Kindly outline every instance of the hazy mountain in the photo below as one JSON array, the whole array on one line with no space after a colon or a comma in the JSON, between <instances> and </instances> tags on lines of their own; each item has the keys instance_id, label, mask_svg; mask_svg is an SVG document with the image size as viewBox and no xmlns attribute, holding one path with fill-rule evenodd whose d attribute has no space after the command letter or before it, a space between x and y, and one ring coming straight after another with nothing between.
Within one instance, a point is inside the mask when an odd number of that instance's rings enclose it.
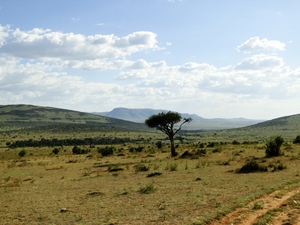
<instances>
[{"instance_id":1,"label":"hazy mountain","mask_svg":"<svg viewBox=\"0 0 300 225\"><path fill-rule=\"evenodd\" d=\"M206 119L195 114L181 113L182 117L185 118L191 117L194 120L189 124L184 126L183 129L203 129L207 130L218 129L224 129L244 127L262 122L262 120L254 120L242 118L224 119L220 118L210 119ZM109 112L94 112L94 114L130 121L134 122L143 123L150 115L157 114L161 112L167 112L170 110L159 110L146 108L144 109L139 109L119 108L115 108Z\"/></svg>"}]
</instances>

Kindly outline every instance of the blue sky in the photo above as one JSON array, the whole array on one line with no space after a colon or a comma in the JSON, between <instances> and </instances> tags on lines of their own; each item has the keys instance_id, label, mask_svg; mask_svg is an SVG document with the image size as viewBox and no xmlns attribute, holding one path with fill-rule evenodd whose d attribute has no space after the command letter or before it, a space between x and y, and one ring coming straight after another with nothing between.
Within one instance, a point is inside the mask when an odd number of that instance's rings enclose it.
<instances>
[{"instance_id":1,"label":"blue sky","mask_svg":"<svg viewBox=\"0 0 300 225\"><path fill-rule=\"evenodd\" d=\"M13 104L28 104L57 107L89 112L109 111L116 107L165 109L185 113L194 113L206 118L233 118L242 117L256 119L268 119L300 113L300 106L298 102L300 95L300 71L299 58L300 42L299 15L300 1L294 0L287 1L269 0L260 1L232 0L115 0L108 1L100 0L59 0L44 1L34 0L16 0L10 1L0 0L0 105Z\"/></svg>"}]
</instances>

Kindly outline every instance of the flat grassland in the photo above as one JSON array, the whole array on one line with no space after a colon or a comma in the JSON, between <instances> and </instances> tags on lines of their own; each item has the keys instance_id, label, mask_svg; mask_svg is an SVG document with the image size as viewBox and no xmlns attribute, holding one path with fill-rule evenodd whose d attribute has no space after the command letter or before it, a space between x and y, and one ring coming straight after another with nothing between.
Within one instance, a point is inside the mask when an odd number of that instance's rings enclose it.
<instances>
[{"instance_id":1,"label":"flat grassland","mask_svg":"<svg viewBox=\"0 0 300 225\"><path fill-rule=\"evenodd\" d=\"M300 208L300 197L298 192L286 195L300 186L300 146L287 142L283 146L284 156L272 158L265 158L264 143L260 142L243 143L221 142L211 145L206 141L201 143L196 139L188 139L182 143L178 142L177 150L180 156L171 159L167 142L160 150L155 145L157 138L164 136L156 133L139 133L133 134L123 133L117 135L135 137L154 137L150 143L130 143L115 145L114 155L104 156L97 152L97 148L102 146L83 146L92 150L87 154L76 155L72 153L73 146L67 146L59 147L59 154L52 153L54 147L31 147L10 149L6 146L6 142L21 139L31 138L31 135L15 137L9 136L2 136L0 151L0 224L196 224L244 224L252 214L252 222L247 224L265 224L271 221L279 221L278 224L297 224ZM250 160L254 160L268 168L268 172L260 172L243 174L235 172ZM269 209L267 204L276 199L283 200ZM23 149L28 153L22 158L18 154ZM129 150L141 146L143 151L139 152ZM187 151L186 157L179 157ZM260 216L253 217L258 211ZM263 198L269 195L268 201ZM199 150L202 154L196 155ZM112 133L105 136L116 135ZM231 213L236 212L239 216Z\"/></svg>"}]
</instances>

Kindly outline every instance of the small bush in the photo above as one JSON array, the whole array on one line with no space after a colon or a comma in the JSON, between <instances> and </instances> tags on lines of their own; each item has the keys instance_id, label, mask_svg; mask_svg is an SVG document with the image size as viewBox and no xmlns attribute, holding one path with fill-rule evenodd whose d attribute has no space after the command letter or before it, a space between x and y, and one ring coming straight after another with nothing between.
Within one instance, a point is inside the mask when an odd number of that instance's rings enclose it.
<instances>
[{"instance_id":1,"label":"small bush","mask_svg":"<svg viewBox=\"0 0 300 225\"><path fill-rule=\"evenodd\" d=\"M280 149L282 144L284 143L284 139L280 136L276 136L271 138L270 138L268 142L267 142L265 147L266 149L266 157L275 157L283 155L283 153Z\"/></svg>"},{"instance_id":2,"label":"small bush","mask_svg":"<svg viewBox=\"0 0 300 225\"><path fill-rule=\"evenodd\" d=\"M24 149L22 149L19 153L20 158L21 157L24 157L27 153L28 152Z\"/></svg>"},{"instance_id":3,"label":"small bush","mask_svg":"<svg viewBox=\"0 0 300 225\"><path fill-rule=\"evenodd\" d=\"M196 153L196 154L201 155L206 155L207 151L205 150L207 149L201 148L197 150Z\"/></svg>"},{"instance_id":4,"label":"small bush","mask_svg":"<svg viewBox=\"0 0 300 225\"><path fill-rule=\"evenodd\" d=\"M140 146L136 147L131 147L129 148L129 152L143 152L141 151L145 148L143 146Z\"/></svg>"},{"instance_id":5,"label":"small bush","mask_svg":"<svg viewBox=\"0 0 300 225\"><path fill-rule=\"evenodd\" d=\"M235 140L231 143L234 145L239 145L241 143Z\"/></svg>"},{"instance_id":6,"label":"small bush","mask_svg":"<svg viewBox=\"0 0 300 225\"><path fill-rule=\"evenodd\" d=\"M164 169L166 170L173 171L177 171L177 164L175 163L171 164L167 164L166 168Z\"/></svg>"},{"instance_id":7,"label":"small bush","mask_svg":"<svg viewBox=\"0 0 300 225\"><path fill-rule=\"evenodd\" d=\"M114 148L116 147L110 146L106 146L103 148L97 148L98 153L99 153L103 156L108 156L113 154L116 149Z\"/></svg>"},{"instance_id":8,"label":"small bush","mask_svg":"<svg viewBox=\"0 0 300 225\"><path fill-rule=\"evenodd\" d=\"M147 177L150 177L159 176L163 173L159 172L153 172L147 175Z\"/></svg>"},{"instance_id":9,"label":"small bush","mask_svg":"<svg viewBox=\"0 0 300 225\"><path fill-rule=\"evenodd\" d=\"M264 208L264 207L263 203L254 202L256 203L254 204L252 209L255 210L259 210Z\"/></svg>"},{"instance_id":10,"label":"small bush","mask_svg":"<svg viewBox=\"0 0 300 225\"><path fill-rule=\"evenodd\" d=\"M298 135L293 141L294 144L298 143L299 145L300 141L300 135Z\"/></svg>"},{"instance_id":11,"label":"small bush","mask_svg":"<svg viewBox=\"0 0 300 225\"><path fill-rule=\"evenodd\" d=\"M115 165L111 165L108 167L108 171L111 172L115 172L125 170L118 165L119 164L113 164Z\"/></svg>"},{"instance_id":12,"label":"small bush","mask_svg":"<svg viewBox=\"0 0 300 225\"><path fill-rule=\"evenodd\" d=\"M75 154L86 154L90 152L90 150L88 149L82 149L77 146L74 146L72 150L72 153Z\"/></svg>"},{"instance_id":13,"label":"small bush","mask_svg":"<svg viewBox=\"0 0 300 225\"><path fill-rule=\"evenodd\" d=\"M53 154L57 155L58 154L60 150L58 148L54 148L52 151Z\"/></svg>"},{"instance_id":14,"label":"small bush","mask_svg":"<svg viewBox=\"0 0 300 225\"><path fill-rule=\"evenodd\" d=\"M209 142L207 145L207 147L214 147L218 144L215 142Z\"/></svg>"},{"instance_id":15,"label":"small bush","mask_svg":"<svg viewBox=\"0 0 300 225\"><path fill-rule=\"evenodd\" d=\"M145 185L147 186L142 187L139 189L139 193L144 194L149 194L154 192L155 190L155 188L153 184L148 184L150 185Z\"/></svg>"},{"instance_id":16,"label":"small bush","mask_svg":"<svg viewBox=\"0 0 300 225\"><path fill-rule=\"evenodd\" d=\"M253 159L249 161L244 164L241 168L236 171L238 173L244 173L261 172L267 172L268 170L267 166L261 165L256 161Z\"/></svg>"},{"instance_id":17,"label":"small bush","mask_svg":"<svg viewBox=\"0 0 300 225\"><path fill-rule=\"evenodd\" d=\"M270 168L272 168L272 172L278 171L279 169L279 171L283 170L287 168L287 166L285 166L281 163L277 164L271 163L267 166Z\"/></svg>"},{"instance_id":18,"label":"small bush","mask_svg":"<svg viewBox=\"0 0 300 225\"><path fill-rule=\"evenodd\" d=\"M135 172L144 172L149 170L149 166L148 168L145 164L139 163L141 164L138 164L134 166L135 170Z\"/></svg>"},{"instance_id":19,"label":"small bush","mask_svg":"<svg viewBox=\"0 0 300 225\"><path fill-rule=\"evenodd\" d=\"M219 146L218 146L214 148L212 152L215 153L221 153L222 152L222 148Z\"/></svg>"},{"instance_id":20,"label":"small bush","mask_svg":"<svg viewBox=\"0 0 300 225\"><path fill-rule=\"evenodd\" d=\"M157 141L159 142L155 142L157 143L155 144L158 149L161 149L163 146L163 142L161 141Z\"/></svg>"},{"instance_id":21,"label":"small bush","mask_svg":"<svg viewBox=\"0 0 300 225\"><path fill-rule=\"evenodd\" d=\"M199 146L200 148L204 148L205 146L205 144L204 143L200 143Z\"/></svg>"}]
</instances>

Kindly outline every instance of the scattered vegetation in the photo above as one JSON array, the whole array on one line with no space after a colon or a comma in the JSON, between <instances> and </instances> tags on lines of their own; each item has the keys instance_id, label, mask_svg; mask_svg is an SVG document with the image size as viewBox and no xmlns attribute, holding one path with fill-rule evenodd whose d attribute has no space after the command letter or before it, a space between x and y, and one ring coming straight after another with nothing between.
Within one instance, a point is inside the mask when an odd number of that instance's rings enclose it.
<instances>
[{"instance_id":1,"label":"scattered vegetation","mask_svg":"<svg viewBox=\"0 0 300 225\"><path fill-rule=\"evenodd\" d=\"M273 132L264 127L266 131L263 135L253 132L248 133L244 130L207 132L201 131L180 131L180 138L174 140L178 157L170 158L168 149L170 145L161 139L161 133L149 131L145 132L125 130L118 127L105 127L82 124L56 126L47 124L47 128L24 129L20 126L14 130L0 132L0 167L2 174L0 181L1 204L5 206L0 213L0 224L10 224L16 221L25 224L73 224L79 221L83 224L92 224L96 219L101 224L116 224L126 220L131 224L164 224L206 224L227 214L232 208L248 206L250 213L258 213L265 203L256 198L277 190L295 187L299 184L299 156L300 146L294 133L281 144L278 151L278 141L275 136L271 144L264 142L266 136L279 133L274 128ZM258 220L256 224L266 224L276 217L276 210L272 210ZM283 208L299 210L299 197L294 196ZM52 212L58 212L64 207L68 213L61 213L54 217ZM28 208L28 204L39 213L35 216ZM24 150L26 157L22 158L17 154ZM30 121L30 114L37 115L33 110L27 115ZM280 152L275 158L273 152ZM271 155L267 156L267 147ZM254 199L256 203L248 205ZM88 217L85 209L89 208ZM38 193L35 187L39 187ZM62 189L61 185L67 188Z\"/></svg>"}]
</instances>

